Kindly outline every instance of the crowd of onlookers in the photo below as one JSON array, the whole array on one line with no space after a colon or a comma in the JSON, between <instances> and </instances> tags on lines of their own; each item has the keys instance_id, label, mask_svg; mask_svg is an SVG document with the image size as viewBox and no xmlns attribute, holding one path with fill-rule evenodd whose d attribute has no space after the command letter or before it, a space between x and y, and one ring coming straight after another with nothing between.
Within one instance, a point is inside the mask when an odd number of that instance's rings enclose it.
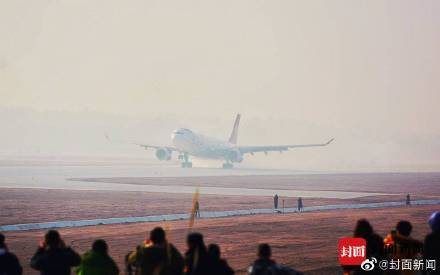
<instances>
[{"instance_id":1,"label":"crowd of onlookers","mask_svg":"<svg viewBox=\"0 0 440 275\"><path fill-rule=\"evenodd\" d=\"M167 241L164 229L156 226L150 233L150 237L125 257L125 274L141 275L231 275L235 273L226 260L221 257L220 248L217 244L210 244L206 247L202 233L189 233L187 237L187 250L183 256L174 245ZM94 241L90 250L81 256L65 243L57 230L49 230L31 260L30 265L33 269L40 271L40 275L70 275L72 270L79 275L116 275L121 273L116 263L109 255L107 243L101 239ZM293 275L301 273L282 265L277 264L271 257L271 247L267 244L260 244L258 250L258 258L249 268L249 274L255 275L276 274L286 274ZM22 275L22 268L16 256L7 250L4 235L0 234L0 275Z\"/></svg>"},{"instance_id":2,"label":"crowd of onlookers","mask_svg":"<svg viewBox=\"0 0 440 275\"><path fill-rule=\"evenodd\" d=\"M221 257L220 249L217 244L205 245L203 235L197 232L189 233L186 241L187 249L183 256L174 245L167 241L166 233L160 226L152 230L148 239L133 251L126 255L125 274L142 275L229 275L234 274L234 270L230 267L226 260ZM41 242L30 263L31 268L40 271L40 275L69 275L73 271L79 275L116 275L122 273L114 261L109 255L107 243L101 239L94 241L90 250L81 256L70 247L65 244L58 231L51 230L46 233L44 241ZM440 212L434 212L429 220L432 232L428 234L423 242L416 240L411 236L412 226L408 221L400 221L385 239L379 236L367 220L363 219L357 222L354 232L354 237L364 238L366 242L366 258L374 257L379 260L384 259L415 259L419 258L435 260L440 264ZM267 244L259 244L257 258L247 271L252 275L292 275L301 273L290 268L276 263L271 257L271 247ZM4 235L0 234L0 275L9 275L22 274L22 268L18 259L14 254L8 251ZM382 270L377 268L372 271L364 271L358 266L352 267L343 267L345 274L383 274ZM417 274L410 270L406 272L398 271L386 274ZM424 274L440 274L437 269Z\"/></svg>"},{"instance_id":3,"label":"crowd of onlookers","mask_svg":"<svg viewBox=\"0 0 440 275\"><path fill-rule=\"evenodd\" d=\"M370 223L365 219L358 220L354 230L354 237L362 238L366 240L366 259L374 257L377 263L384 261L388 264L393 261L400 263L400 267L395 269L384 268L377 267L370 271L362 270L360 266L350 267L344 267L345 274L440 274L440 266L435 266L440 264L440 211L432 213L428 221L432 231L426 236L423 242L412 237L412 224L408 221L403 220L399 221L393 230L384 238L375 233ZM411 266L403 267L402 260L411 260L412 264L415 260L422 264L415 269ZM434 267L428 269L424 260L434 261Z\"/></svg>"}]
</instances>

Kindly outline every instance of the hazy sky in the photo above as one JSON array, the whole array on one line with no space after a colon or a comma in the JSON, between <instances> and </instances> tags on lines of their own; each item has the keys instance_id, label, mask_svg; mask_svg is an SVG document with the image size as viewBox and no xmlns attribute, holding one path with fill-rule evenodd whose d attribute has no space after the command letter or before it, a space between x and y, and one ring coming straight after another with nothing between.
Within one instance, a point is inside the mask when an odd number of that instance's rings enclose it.
<instances>
[{"instance_id":1,"label":"hazy sky","mask_svg":"<svg viewBox=\"0 0 440 275\"><path fill-rule=\"evenodd\" d=\"M440 136L440 1L397 0L393 1L314 0L310 1L277 0L273 1L128 1L52 0L48 1L0 0L0 107L27 107L39 110L78 111L87 110L116 114L140 116L162 113L201 116L208 114L229 119L238 111L249 117L292 119L335 129L356 130L378 136L382 130L386 133L419 135L420 139L434 140Z\"/></svg>"}]
</instances>

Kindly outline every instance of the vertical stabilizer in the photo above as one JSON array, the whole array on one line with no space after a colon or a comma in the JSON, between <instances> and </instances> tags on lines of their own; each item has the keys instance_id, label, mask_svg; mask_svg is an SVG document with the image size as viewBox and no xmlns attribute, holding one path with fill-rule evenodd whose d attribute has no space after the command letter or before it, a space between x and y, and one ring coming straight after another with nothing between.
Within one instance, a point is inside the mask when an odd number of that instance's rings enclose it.
<instances>
[{"instance_id":1,"label":"vertical stabilizer","mask_svg":"<svg viewBox=\"0 0 440 275\"><path fill-rule=\"evenodd\" d=\"M233 144L235 144L237 143L238 131L240 120L241 115L239 114L237 114L232 131L231 136L230 134L229 142Z\"/></svg>"}]
</instances>

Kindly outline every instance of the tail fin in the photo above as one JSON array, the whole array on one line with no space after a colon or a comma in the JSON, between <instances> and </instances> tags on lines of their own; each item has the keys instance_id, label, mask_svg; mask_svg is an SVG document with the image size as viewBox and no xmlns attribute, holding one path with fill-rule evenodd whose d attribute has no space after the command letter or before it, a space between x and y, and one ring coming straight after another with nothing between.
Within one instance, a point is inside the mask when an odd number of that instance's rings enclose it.
<instances>
[{"instance_id":1,"label":"tail fin","mask_svg":"<svg viewBox=\"0 0 440 275\"><path fill-rule=\"evenodd\" d=\"M235 144L237 143L238 131L240 120L241 115L239 114L237 114L233 128L229 140L230 143Z\"/></svg>"}]
</instances>

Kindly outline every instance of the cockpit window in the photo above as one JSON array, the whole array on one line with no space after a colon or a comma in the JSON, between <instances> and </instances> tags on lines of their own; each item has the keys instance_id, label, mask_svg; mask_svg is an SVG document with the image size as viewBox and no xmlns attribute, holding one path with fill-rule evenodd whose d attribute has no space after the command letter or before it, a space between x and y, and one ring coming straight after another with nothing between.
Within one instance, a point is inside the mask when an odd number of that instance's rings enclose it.
<instances>
[{"instance_id":1,"label":"cockpit window","mask_svg":"<svg viewBox=\"0 0 440 275\"><path fill-rule=\"evenodd\" d=\"M180 128L176 130L175 129L174 134L181 134L192 133L192 131L186 128Z\"/></svg>"}]
</instances>

